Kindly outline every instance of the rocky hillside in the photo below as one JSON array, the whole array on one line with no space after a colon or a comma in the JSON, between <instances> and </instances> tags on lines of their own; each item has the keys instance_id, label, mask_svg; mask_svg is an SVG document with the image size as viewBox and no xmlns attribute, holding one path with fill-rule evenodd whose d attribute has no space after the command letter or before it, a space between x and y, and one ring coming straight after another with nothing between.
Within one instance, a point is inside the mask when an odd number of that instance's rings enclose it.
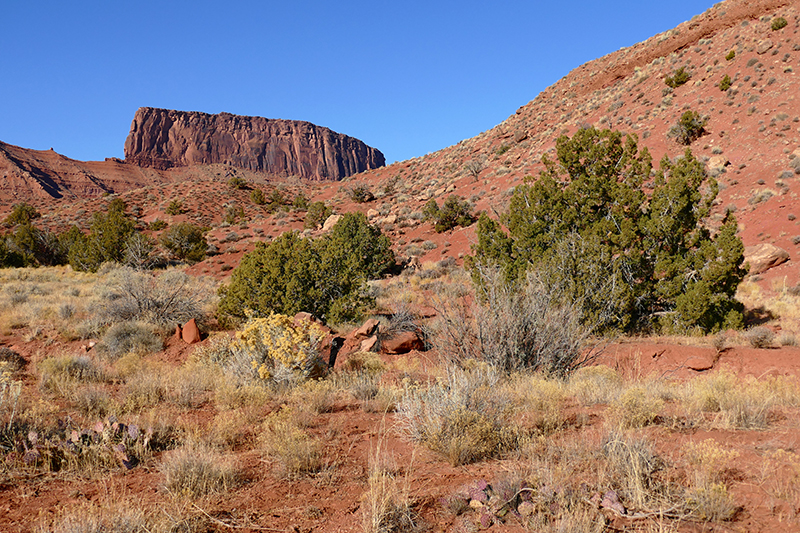
<instances>
[{"instance_id":1,"label":"rocky hillside","mask_svg":"<svg viewBox=\"0 0 800 533\"><path fill-rule=\"evenodd\" d=\"M383 166L386 162L382 153L358 140L306 122L240 116L224 113L214 115L196 112L186 112L143 107L137 111L125 144L125 162L140 166L161 169L202 164L224 163L238 168L284 176L295 175L312 180L338 180L356 173Z\"/></svg>"},{"instance_id":2,"label":"rocky hillside","mask_svg":"<svg viewBox=\"0 0 800 533\"><path fill-rule=\"evenodd\" d=\"M648 147L656 164L663 157L679 157L686 148L669 133L685 111L695 111L707 118L704 134L688 146L720 184L713 218L719 222L727 211L735 211L744 245L774 244L786 251L790 260L762 274L764 288L779 282L788 287L800 281L795 251L800 243L800 207L798 203L800 162L800 5L783 0L727 0L671 30L576 68L494 128L435 153L356 174L337 182L315 182L293 178L265 180L265 174L223 164L176 167L166 171L106 162L154 174L147 188L128 192L122 196L144 224L159 218L170 223L184 219L212 227L208 238L221 253L196 267L196 271L224 275L253 244L291 229L303 230L304 211L270 211L251 202L248 190L233 190L223 185L235 173L268 194L278 186L288 198L301 192L311 200L323 200L338 213L361 209L391 237L400 256L419 258L420 263L464 255L475 240L474 226L435 234L431 223L423 220L422 205L432 197L440 203L454 193L495 217L505 209L513 187L527 176L538 176L543 154L553 155L557 137L587 126L610 128L638 136L639 147ZM79 222L77 213L89 214L103 205L102 199L61 205L42 220L56 228ZM238 230L225 224L221 207L245 212ZM182 200L186 213L173 218L164 211L173 199ZM688 82L672 87L665 82L681 69L689 74ZM370 191L356 202L353 191ZM167 129L160 146L169 146ZM728 77L731 86L720 85ZM236 122L230 114L223 120ZM35 152L42 158L49 152Z\"/></svg>"}]
</instances>

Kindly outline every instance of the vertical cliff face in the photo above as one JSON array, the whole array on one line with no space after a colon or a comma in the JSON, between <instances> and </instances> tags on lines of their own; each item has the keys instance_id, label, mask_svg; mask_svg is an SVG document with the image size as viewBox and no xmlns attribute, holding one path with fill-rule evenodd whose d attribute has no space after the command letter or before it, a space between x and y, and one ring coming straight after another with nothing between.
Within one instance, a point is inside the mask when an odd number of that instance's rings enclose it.
<instances>
[{"instance_id":1,"label":"vertical cliff face","mask_svg":"<svg viewBox=\"0 0 800 533\"><path fill-rule=\"evenodd\" d=\"M186 112L144 107L136 112L125 145L126 162L145 167L163 169L201 164L223 163L253 171L266 172L279 175L295 175L314 180L338 180L353 174L385 165L385 159L382 153L359 140L307 122L241 116L225 113L215 115L197 112Z\"/></svg>"}]
</instances>

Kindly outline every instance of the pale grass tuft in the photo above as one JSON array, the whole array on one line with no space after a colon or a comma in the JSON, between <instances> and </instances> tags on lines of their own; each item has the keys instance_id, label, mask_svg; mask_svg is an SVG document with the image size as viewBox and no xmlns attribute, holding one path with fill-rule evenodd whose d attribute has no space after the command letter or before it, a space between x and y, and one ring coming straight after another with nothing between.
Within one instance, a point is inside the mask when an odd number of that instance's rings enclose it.
<instances>
[{"instance_id":1,"label":"pale grass tuft","mask_svg":"<svg viewBox=\"0 0 800 533\"><path fill-rule=\"evenodd\" d=\"M259 440L265 454L277 461L284 473L290 476L317 473L323 466L322 445L321 441L302 429L298 423L295 411L290 408L283 407L279 412L269 415L262 426L262 431Z\"/></svg>"},{"instance_id":2,"label":"pale grass tuft","mask_svg":"<svg viewBox=\"0 0 800 533\"><path fill-rule=\"evenodd\" d=\"M616 422L621 428L640 428L649 425L655 421L658 414L663 407L664 403L661 399L653 396L649 391L642 387L638 386L634 386L629 388L609 406L610 418Z\"/></svg>"},{"instance_id":3,"label":"pale grass tuft","mask_svg":"<svg viewBox=\"0 0 800 533\"><path fill-rule=\"evenodd\" d=\"M379 439L376 449L369 452L368 490L362 497L362 525L364 533L388 533L412 531L417 527L415 514L412 509L413 503L409 495L408 478L402 483L397 480L394 465L394 459L382 449L383 440Z\"/></svg>"},{"instance_id":4,"label":"pale grass tuft","mask_svg":"<svg viewBox=\"0 0 800 533\"><path fill-rule=\"evenodd\" d=\"M328 380L324 379L309 380L292 389L290 395L290 402L295 405L309 410L315 414L327 413L332 410L335 402L337 391L335 384Z\"/></svg>"},{"instance_id":5,"label":"pale grass tuft","mask_svg":"<svg viewBox=\"0 0 800 533\"><path fill-rule=\"evenodd\" d=\"M225 493L236 483L237 471L231 460L203 445L196 443L189 443L180 448L168 453L162 463L161 468L165 481L165 487L174 495L180 497L198 498L211 493Z\"/></svg>"},{"instance_id":6,"label":"pale grass tuft","mask_svg":"<svg viewBox=\"0 0 800 533\"><path fill-rule=\"evenodd\" d=\"M559 379L550 379L538 374L519 374L511 377L504 385L515 404L519 406L520 416L525 420L521 425L534 428L543 433L550 433L563 425L565 420L562 410L563 405L567 397L567 384Z\"/></svg>"},{"instance_id":7,"label":"pale grass tuft","mask_svg":"<svg viewBox=\"0 0 800 533\"><path fill-rule=\"evenodd\" d=\"M705 419L704 414L711 414L712 424L719 427L742 429L757 429L766 427L772 410L781 405L790 405L797 400L798 394L796 385L784 379L768 379L759 381L749 377L742 378L724 369L713 374L691 380L684 385L683 397L690 414L699 415Z\"/></svg>"},{"instance_id":8,"label":"pale grass tuft","mask_svg":"<svg viewBox=\"0 0 800 533\"><path fill-rule=\"evenodd\" d=\"M683 453L694 475L691 485L686 497L689 510L698 518L702 520L719 521L730 520L736 512L736 507L726 485L723 481L723 474L739 455L738 451L722 449L713 439L707 439L701 442L688 442L683 449Z\"/></svg>"},{"instance_id":9,"label":"pale grass tuft","mask_svg":"<svg viewBox=\"0 0 800 533\"><path fill-rule=\"evenodd\" d=\"M508 393L500 387L500 375L496 369L483 363L470 370L449 367L443 380L426 387L408 387L398 408L397 420L401 428L410 439L444 455L455 466L474 462L519 448L524 444L526 437L516 425L511 422L513 407Z\"/></svg>"},{"instance_id":10,"label":"pale grass tuft","mask_svg":"<svg viewBox=\"0 0 800 533\"><path fill-rule=\"evenodd\" d=\"M620 496L629 504L641 509L661 505L663 498L663 487L659 487L654 475L663 463L655 454L653 443L645 437L636 437L627 433L612 431L606 438L601 449L607 460L609 468L608 474L620 492Z\"/></svg>"},{"instance_id":11,"label":"pale grass tuft","mask_svg":"<svg viewBox=\"0 0 800 533\"><path fill-rule=\"evenodd\" d=\"M584 405L604 404L609 403L618 397L624 389L622 377L613 369L604 365L582 367L569 378L568 387L568 392Z\"/></svg>"}]
</instances>

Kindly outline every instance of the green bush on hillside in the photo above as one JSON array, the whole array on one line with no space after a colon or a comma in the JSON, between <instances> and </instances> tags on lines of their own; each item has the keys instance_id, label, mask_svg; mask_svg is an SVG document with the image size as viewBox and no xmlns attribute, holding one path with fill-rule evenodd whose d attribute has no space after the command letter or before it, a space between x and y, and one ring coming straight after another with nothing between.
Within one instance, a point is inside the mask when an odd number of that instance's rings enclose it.
<instances>
[{"instance_id":1,"label":"green bush on hillside","mask_svg":"<svg viewBox=\"0 0 800 533\"><path fill-rule=\"evenodd\" d=\"M470 226L476 219L472 212L472 206L465 200L455 195L450 195L445 201L440 209L435 199L430 199L425 205L423 209L423 214L426 220L433 220L435 232L440 233L452 229L457 226L466 227Z\"/></svg>"},{"instance_id":2,"label":"green bush on hillside","mask_svg":"<svg viewBox=\"0 0 800 533\"><path fill-rule=\"evenodd\" d=\"M701 116L697 111L686 110L681 116L677 124L668 131L668 136L676 138L679 143L687 146L702 136L705 132L705 127L709 118Z\"/></svg>"},{"instance_id":3,"label":"green bush on hillside","mask_svg":"<svg viewBox=\"0 0 800 533\"><path fill-rule=\"evenodd\" d=\"M674 162L665 157L651 182L652 159L646 148L639 152L635 136L591 128L578 131L572 138L564 136L557 140L557 161L543 157L545 169L535 183L529 180L515 189L507 212L500 218L508 233L498 222L483 214L478 222L477 242L467 263L478 283L485 268L499 266L510 284L525 278L527 270L536 270L547 286L557 287L565 299L580 304L584 322L603 329L632 332L651 328L674 332L711 331L741 326L743 307L733 296L743 276L743 245L737 234L737 220L729 213L715 234L708 229L710 209L718 190L716 182L706 176L704 165L688 151ZM645 184L653 188L649 197L642 191Z\"/></svg>"},{"instance_id":4,"label":"green bush on hillside","mask_svg":"<svg viewBox=\"0 0 800 533\"><path fill-rule=\"evenodd\" d=\"M665 78L665 84L673 89L683 85L688 82L691 78L691 73L684 68L686 67L680 67L673 75Z\"/></svg>"},{"instance_id":5,"label":"green bush on hillside","mask_svg":"<svg viewBox=\"0 0 800 533\"><path fill-rule=\"evenodd\" d=\"M179 223L172 226L161 235L159 239L162 245L180 260L192 263L200 261L204 258L208 245L205 238L204 229L189 223Z\"/></svg>"},{"instance_id":6,"label":"green bush on hillside","mask_svg":"<svg viewBox=\"0 0 800 533\"><path fill-rule=\"evenodd\" d=\"M328 217L332 214L332 209L323 202L321 201L316 201L308 205L307 213L304 222L304 227L307 229L315 229L323 224Z\"/></svg>"},{"instance_id":7,"label":"green bush on hillside","mask_svg":"<svg viewBox=\"0 0 800 533\"><path fill-rule=\"evenodd\" d=\"M719 87L721 91L726 91L730 88L732 84L732 80L728 74L725 74L723 78L719 83Z\"/></svg>"},{"instance_id":8,"label":"green bush on hillside","mask_svg":"<svg viewBox=\"0 0 800 533\"><path fill-rule=\"evenodd\" d=\"M40 217L42 215L33 206L25 202L13 205L11 212L4 221L8 225L13 226L25 224L30 224L35 219Z\"/></svg>"},{"instance_id":9,"label":"green bush on hillside","mask_svg":"<svg viewBox=\"0 0 800 533\"><path fill-rule=\"evenodd\" d=\"M181 201L177 199L173 199L170 203L164 212L169 215L179 215L185 213L183 205Z\"/></svg>"},{"instance_id":10,"label":"green bush on hillside","mask_svg":"<svg viewBox=\"0 0 800 533\"><path fill-rule=\"evenodd\" d=\"M106 214L99 212L94 212L89 234L85 235L76 228L70 231L66 239L69 243L68 260L73 269L80 271L89 271L96 272L103 262L114 262L121 263L124 259L127 240L135 233L135 223L124 214L125 204L121 200L115 199L110 203Z\"/></svg>"},{"instance_id":11,"label":"green bush on hillside","mask_svg":"<svg viewBox=\"0 0 800 533\"><path fill-rule=\"evenodd\" d=\"M258 188L256 188L251 191L250 197L252 202L256 205L262 205L266 204L266 198L262 190Z\"/></svg>"},{"instance_id":12,"label":"green bush on hillside","mask_svg":"<svg viewBox=\"0 0 800 533\"><path fill-rule=\"evenodd\" d=\"M772 20L771 29L774 31L780 30L788 25L788 21L783 17L778 17Z\"/></svg>"},{"instance_id":13,"label":"green bush on hillside","mask_svg":"<svg viewBox=\"0 0 800 533\"><path fill-rule=\"evenodd\" d=\"M376 228L370 225L362 213L349 213L344 215L329 233L315 240L304 238L293 232L285 233L270 243L257 243L255 250L244 256L239 266L233 271L229 285L221 289L218 312L222 322L233 323L247 318L249 313L259 316L267 316L270 312L292 315L300 311L307 311L329 322L339 322L358 318L373 301L365 293L366 281L380 276L394 265L394 258L389 239Z\"/></svg>"}]
</instances>

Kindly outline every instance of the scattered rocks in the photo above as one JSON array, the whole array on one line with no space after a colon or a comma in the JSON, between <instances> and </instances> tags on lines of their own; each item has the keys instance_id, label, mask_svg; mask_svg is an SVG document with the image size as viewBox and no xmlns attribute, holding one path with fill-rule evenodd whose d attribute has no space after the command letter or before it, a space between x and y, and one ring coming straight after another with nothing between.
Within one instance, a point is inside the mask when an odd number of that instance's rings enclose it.
<instances>
[{"instance_id":1,"label":"scattered rocks","mask_svg":"<svg viewBox=\"0 0 800 533\"><path fill-rule=\"evenodd\" d=\"M789 260L790 256L787 251L779 247L769 243L763 243L757 245L745 247L744 252L745 263L750 264L750 275L762 273Z\"/></svg>"}]
</instances>

